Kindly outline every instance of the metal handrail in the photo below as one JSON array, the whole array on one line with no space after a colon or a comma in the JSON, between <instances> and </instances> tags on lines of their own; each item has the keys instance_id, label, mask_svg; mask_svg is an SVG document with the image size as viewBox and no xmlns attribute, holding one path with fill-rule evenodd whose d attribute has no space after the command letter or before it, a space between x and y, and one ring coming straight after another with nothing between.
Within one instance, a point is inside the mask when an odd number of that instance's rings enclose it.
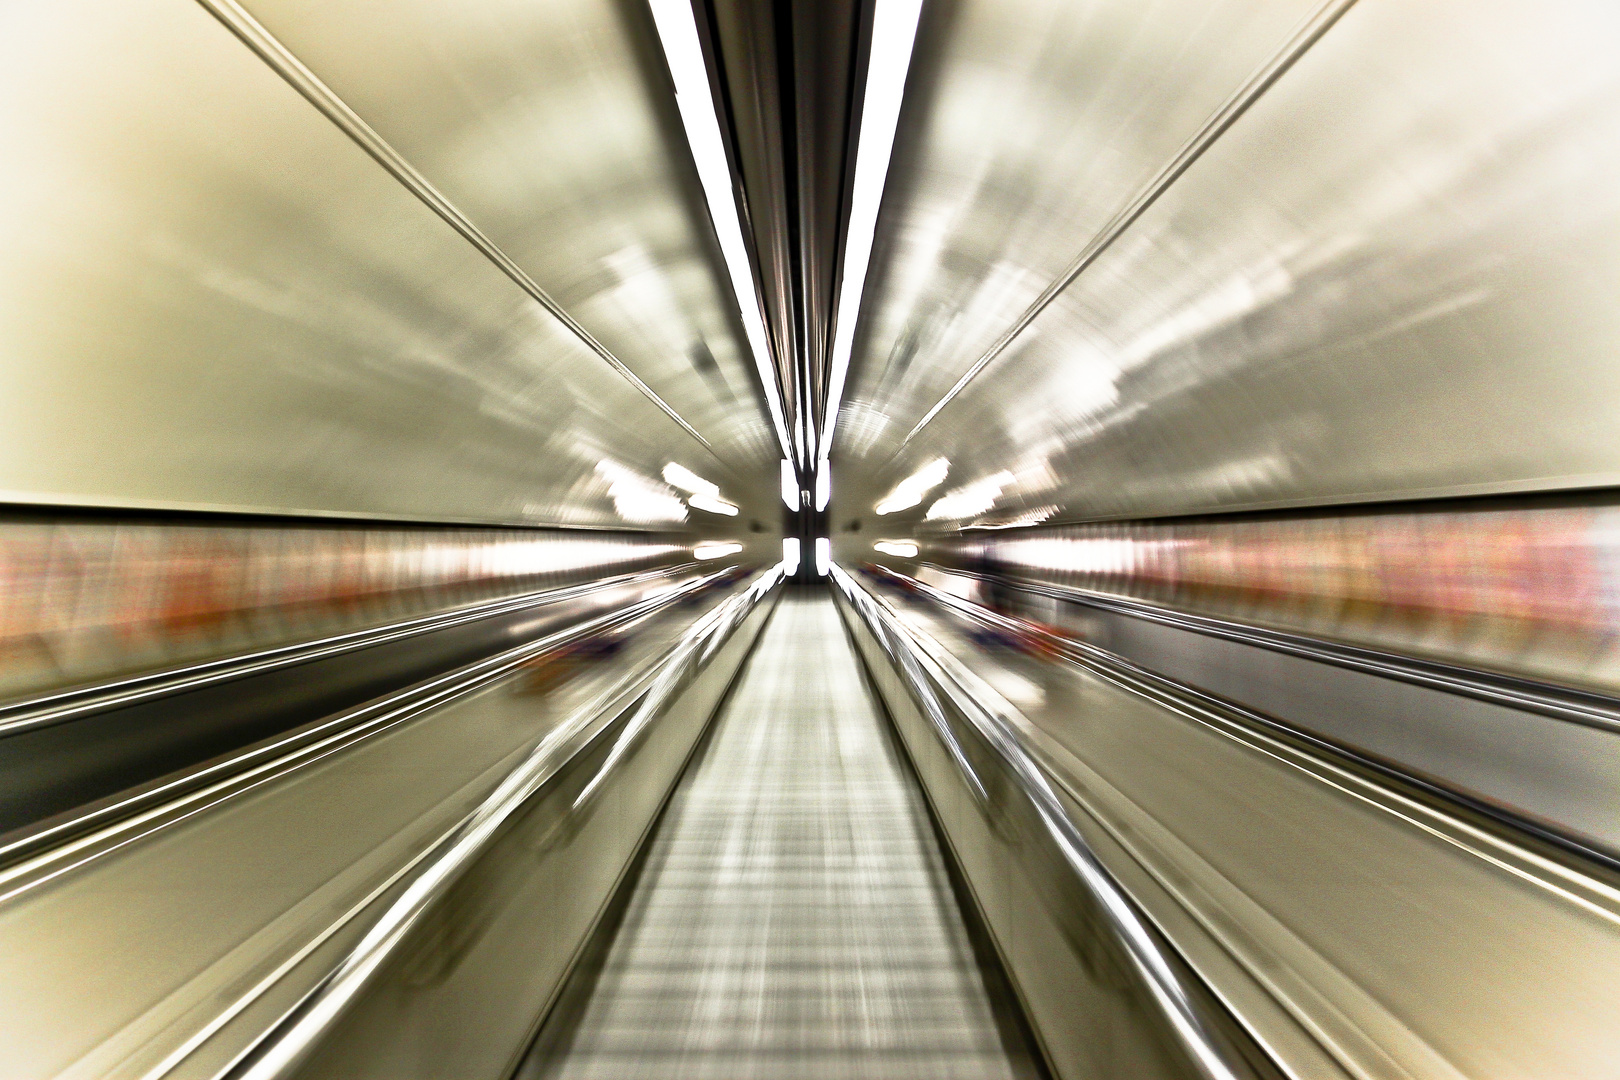
<instances>
[{"instance_id":1,"label":"metal handrail","mask_svg":"<svg viewBox=\"0 0 1620 1080\"><path fill-rule=\"evenodd\" d=\"M1332 665L1613 732L1620 732L1620 695L1542 681L1535 678L1391 652L1366 646L1315 638L1305 634L1242 623L1223 618L1171 609L1137 600L1098 593L1082 588L1014 577L1007 583L1025 593L1104 610L1196 633ZM929 564L923 564L950 574L984 581L986 575ZM881 567L887 573L927 589L932 586Z\"/></svg>"},{"instance_id":2,"label":"metal handrail","mask_svg":"<svg viewBox=\"0 0 1620 1080\"><path fill-rule=\"evenodd\" d=\"M1067 867L1096 903L1148 994L1194 1067L1207 1080L1237 1080L1254 1074L1217 1038L1189 988L1178 974L1176 959L1165 950L1149 926L1148 920L1114 875L1100 861L1061 802L1046 775L998 710L986 707L933 661L887 604L865 590L841 567L834 565L831 575L880 641L887 638L895 648L909 653L918 671L929 670L929 678L982 737L1011 777L1014 789L1027 801Z\"/></svg>"},{"instance_id":3,"label":"metal handrail","mask_svg":"<svg viewBox=\"0 0 1620 1080\"><path fill-rule=\"evenodd\" d=\"M233 1062L223 1075L231 1080L279 1080L293 1073L370 983L372 978L405 942L412 928L440 901L511 820L553 779L565 764L554 752L560 740L549 738L536 747L416 870L411 881L372 925L369 931L292 1010ZM588 804L659 710L707 658L704 646L727 637L784 577L781 563L767 570L743 592L733 596L695 622L659 663L654 683L622 727L615 745L573 804L575 812Z\"/></svg>"},{"instance_id":4,"label":"metal handrail","mask_svg":"<svg viewBox=\"0 0 1620 1080\"><path fill-rule=\"evenodd\" d=\"M28 831L0 845L0 903L41 881L41 868L64 862L76 867L96 856L99 837L123 821L133 821L143 834L163 826L145 821L179 800L201 803L228 797L249 782L257 783L303 765L338 746L366 738L480 688L552 650L647 617L723 577L729 569L684 581L661 593L410 686L382 698L171 777L154 786L51 823L47 828Z\"/></svg>"},{"instance_id":5,"label":"metal handrail","mask_svg":"<svg viewBox=\"0 0 1620 1080\"><path fill-rule=\"evenodd\" d=\"M976 623L1020 637L1033 631L1055 646L1062 657L1122 689L1224 729L1232 725L1270 737L1281 737L1302 748L1303 752L1336 768L1351 768L1377 778L1380 789L1403 788L1420 792L1453 815L1457 810L1491 821L1507 836L1538 842L1610 872L1620 870L1620 854L1587 836L1555 825L1381 757L1319 735L1312 730L1180 681L1097 645L1003 615L914 578L878 566L885 576Z\"/></svg>"}]
</instances>

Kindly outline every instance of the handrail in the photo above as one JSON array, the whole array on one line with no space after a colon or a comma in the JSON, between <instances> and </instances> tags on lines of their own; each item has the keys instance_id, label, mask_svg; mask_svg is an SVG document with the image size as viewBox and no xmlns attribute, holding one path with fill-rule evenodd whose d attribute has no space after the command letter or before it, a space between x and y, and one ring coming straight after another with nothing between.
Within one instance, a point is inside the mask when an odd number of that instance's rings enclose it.
<instances>
[{"instance_id":1,"label":"handrail","mask_svg":"<svg viewBox=\"0 0 1620 1080\"><path fill-rule=\"evenodd\" d=\"M590 582L509 596L399 621L254 651L42 693L0 705L0 738L205 687L455 626L530 607L546 606L667 576L673 567L661 567Z\"/></svg>"},{"instance_id":2,"label":"handrail","mask_svg":"<svg viewBox=\"0 0 1620 1080\"><path fill-rule=\"evenodd\" d=\"M301 766L338 746L370 736L480 688L544 653L648 616L723 577L728 569L684 581L661 593L404 688L387 696L183 772L131 795L52 822L45 828L27 830L0 841L0 903L37 883L41 866L66 860L76 867L92 857L99 836L126 820L145 832L163 825L145 823L178 803L207 803Z\"/></svg>"},{"instance_id":3,"label":"handrail","mask_svg":"<svg viewBox=\"0 0 1620 1080\"><path fill-rule=\"evenodd\" d=\"M1533 817L1499 801L1488 799L1392 761L1335 741L1303 727L1182 682L1094 644L1040 628L1032 628L1057 646L1065 658L1126 691L1201 714L1216 711L1227 725L1233 723L1302 745L1314 757L1376 776L1384 789L1394 785L1416 790L1439 805L1487 819L1508 835L1536 841L1610 872L1620 871L1620 854L1586 836ZM914 578L878 566L881 573L974 622L1018 636L1031 632L1032 625L1013 619Z\"/></svg>"},{"instance_id":4,"label":"handrail","mask_svg":"<svg viewBox=\"0 0 1620 1080\"><path fill-rule=\"evenodd\" d=\"M1613 732L1620 732L1620 696L1503 672L1491 671L1343 642L1323 640L1305 634L1242 623L1220 617L1181 611L1127 598L1106 595L1075 587L1014 577L1006 583L1023 592L1118 613L1135 618L1374 675ZM985 574L926 564L945 573L984 581ZM889 574L928 588L927 584L880 567Z\"/></svg>"},{"instance_id":5,"label":"handrail","mask_svg":"<svg viewBox=\"0 0 1620 1080\"><path fill-rule=\"evenodd\" d=\"M1007 770L1016 790L1029 804L1068 868L1097 904L1135 972L1190 1061L1205 1080L1236 1080L1253 1075L1252 1070L1216 1038L1206 1017L1176 971L1175 959L1163 949L1140 909L1111 872L1100 861L1064 807L1046 775L999 712L981 704L941 668L930 677L981 736ZM890 607L862 587L840 565L831 567L834 580L875 635L910 655L919 672L934 664Z\"/></svg>"},{"instance_id":6,"label":"handrail","mask_svg":"<svg viewBox=\"0 0 1620 1080\"><path fill-rule=\"evenodd\" d=\"M557 760L556 747L566 739L549 737L537 746L416 870L411 881L362 938L300 1002L223 1073L230 1080L278 1080L293 1074L406 939L410 931L490 845L508 822L557 775L565 762ZM572 807L576 812L588 804L659 710L707 658L704 646L727 637L783 578L781 563L767 570L746 589L704 615L663 655L651 688L623 725L613 747Z\"/></svg>"}]
</instances>

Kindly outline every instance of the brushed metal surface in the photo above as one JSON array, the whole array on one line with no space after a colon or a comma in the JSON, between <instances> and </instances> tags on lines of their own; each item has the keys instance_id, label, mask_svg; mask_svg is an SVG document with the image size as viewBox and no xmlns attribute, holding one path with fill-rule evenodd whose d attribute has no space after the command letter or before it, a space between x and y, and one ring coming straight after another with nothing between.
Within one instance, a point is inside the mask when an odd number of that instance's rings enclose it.
<instances>
[{"instance_id":1,"label":"brushed metal surface","mask_svg":"<svg viewBox=\"0 0 1620 1080\"><path fill-rule=\"evenodd\" d=\"M1616 391L1614 289L1620 273L1620 76L1612 61L1620 25L1610 4L1356 2L891 461L909 430L1150 183L1223 102L1282 49L1313 5L962 3L932 5L919 39L836 456L857 479L846 494L876 497L931 457L949 458L952 476L936 494L1006 471L998 511L1046 507L1060 520L1609 484L1620 478L1620 447L1606 413ZM840 518L871 512L834 494Z\"/></svg>"},{"instance_id":2,"label":"brushed metal surface","mask_svg":"<svg viewBox=\"0 0 1620 1080\"><path fill-rule=\"evenodd\" d=\"M1489 836L1330 766L1201 720L1196 709L1174 709L1073 664L983 646L935 609L907 607L907 624L950 674L1013 724L1068 799L1089 840L1195 968L1298 1075L1524 1078L1550 1075L1599 1078L1612 1075L1617 1041L1604 1013L1616 990L1616 957L1620 955L1620 889L1601 867L1578 868L1546 859L1533 842Z\"/></svg>"},{"instance_id":3,"label":"brushed metal surface","mask_svg":"<svg viewBox=\"0 0 1620 1080\"><path fill-rule=\"evenodd\" d=\"M691 168L640 10L611 3L459 6L254 6L365 118L541 286L725 455L723 464L328 119L201 6L180 0L80 1L53 6L8 5L2 14L5 161L0 166L0 337L7 345L0 371L0 498L19 502L285 511L419 519L623 525L597 464L606 459L653 482L672 459L712 478L731 499L768 509L773 450L737 353L703 213L685 174Z\"/></svg>"}]
</instances>

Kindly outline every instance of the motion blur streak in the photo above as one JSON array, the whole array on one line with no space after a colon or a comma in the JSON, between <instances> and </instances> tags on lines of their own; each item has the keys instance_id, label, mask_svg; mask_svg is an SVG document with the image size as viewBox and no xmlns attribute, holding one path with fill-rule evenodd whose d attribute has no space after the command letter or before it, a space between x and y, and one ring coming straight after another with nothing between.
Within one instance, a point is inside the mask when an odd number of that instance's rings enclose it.
<instances>
[{"instance_id":1,"label":"motion blur streak","mask_svg":"<svg viewBox=\"0 0 1620 1080\"><path fill-rule=\"evenodd\" d=\"M1130 523L999 534L995 538L938 545L941 553L964 567L989 562L1010 573L1174 607L1474 664L1612 688L1620 685L1620 509L1611 505L1529 509L1377 514L1178 524Z\"/></svg>"},{"instance_id":2,"label":"motion blur streak","mask_svg":"<svg viewBox=\"0 0 1620 1080\"><path fill-rule=\"evenodd\" d=\"M47 524L0 524L0 694L11 696L93 678L211 656L226 655L676 561L683 547L648 535L549 535L517 530L365 528L304 525L272 527L59 522Z\"/></svg>"},{"instance_id":3,"label":"motion blur streak","mask_svg":"<svg viewBox=\"0 0 1620 1080\"><path fill-rule=\"evenodd\" d=\"M13 0L0 18L0 1080L893 1080L1616 1080L1620 1049L1620 213L1620 4L1599 0Z\"/></svg>"}]
</instances>

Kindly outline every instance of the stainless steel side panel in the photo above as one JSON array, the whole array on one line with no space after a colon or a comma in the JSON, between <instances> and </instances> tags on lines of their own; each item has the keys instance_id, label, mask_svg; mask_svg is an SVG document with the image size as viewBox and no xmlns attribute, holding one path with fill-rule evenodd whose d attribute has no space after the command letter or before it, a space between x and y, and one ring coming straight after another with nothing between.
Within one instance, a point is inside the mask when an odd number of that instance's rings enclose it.
<instances>
[{"instance_id":1,"label":"stainless steel side panel","mask_svg":"<svg viewBox=\"0 0 1620 1080\"><path fill-rule=\"evenodd\" d=\"M1061 1080L1102 1080L1115 1077L1191 1078L1205 1076L1167 1039L1162 1022L1130 976L1109 933L1083 897L1063 888L1063 878L1034 832L1017 814L1004 779L998 782L992 768L983 770L987 789L983 798L971 789L889 657L861 619L840 596L840 610L912 760L937 817L1005 963L1049 1064Z\"/></svg>"},{"instance_id":2,"label":"stainless steel side panel","mask_svg":"<svg viewBox=\"0 0 1620 1080\"><path fill-rule=\"evenodd\" d=\"M631 753L612 773L600 796L576 811L573 806L612 748L608 740L571 762L567 773L492 846L434 909L365 995L297 1073L299 1077L394 1080L486 1077L498 1080L511 1072L653 822L717 706L774 609L776 597L756 607L691 684L668 705Z\"/></svg>"}]
</instances>

